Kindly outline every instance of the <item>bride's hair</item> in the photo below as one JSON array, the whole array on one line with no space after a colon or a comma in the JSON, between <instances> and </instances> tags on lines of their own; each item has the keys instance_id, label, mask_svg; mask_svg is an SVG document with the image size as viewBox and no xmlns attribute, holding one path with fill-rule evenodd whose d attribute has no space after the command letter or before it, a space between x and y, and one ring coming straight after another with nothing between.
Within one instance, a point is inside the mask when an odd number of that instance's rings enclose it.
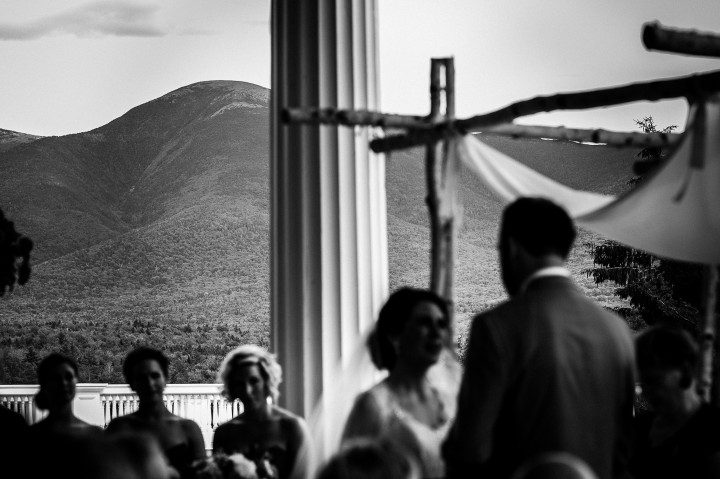
<instances>
[{"instance_id":1,"label":"bride's hair","mask_svg":"<svg viewBox=\"0 0 720 479\"><path fill-rule=\"evenodd\" d=\"M427 302L437 305L441 310L444 316L448 317L448 306L446 301L435 293L429 290L405 287L394 291L380 311L375 327L368 339L368 347L370 351L372 361L378 369L392 370L397 360L397 355L391 339L401 333L414 310L417 305L423 302Z\"/></svg>"},{"instance_id":2,"label":"bride's hair","mask_svg":"<svg viewBox=\"0 0 720 479\"><path fill-rule=\"evenodd\" d=\"M236 348L226 355L219 369L218 378L223 385L223 394L231 401L237 399L230 391L228 384L231 375L237 367L254 364L257 365L262 376L265 382L266 394L270 396L274 404L276 404L279 396L279 386L282 380L282 369L276 360L275 356L262 347L250 344L246 344Z\"/></svg>"}]
</instances>

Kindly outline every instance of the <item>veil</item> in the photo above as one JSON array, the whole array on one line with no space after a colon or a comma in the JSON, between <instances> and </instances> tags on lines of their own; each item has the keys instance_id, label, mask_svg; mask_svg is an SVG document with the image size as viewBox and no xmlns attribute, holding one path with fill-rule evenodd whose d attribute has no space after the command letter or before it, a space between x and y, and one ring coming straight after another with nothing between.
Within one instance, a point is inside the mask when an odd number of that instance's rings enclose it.
<instances>
[{"instance_id":1,"label":"veil","mask_svg":"<svg viewBox=\"0 0 720 479\"><path fill-rule=\"evenodd\" d=\"M326 463L329 459L339 448L345 423L354 404L355 399L359 394L388 375L384 372L378 371L373 364L366 344L372 330L372 326L363 334L359 335L348 356L335 365L334 369L329 376L335 379L332 384L326 384L321 396L314 408L308 420L313 446L313 463L315 469Z\"/></svg>"},{"instance_id":2,"label":"veil","mask_svg":"<svg viewBox=\"0 0 720 479\"><path fill-rule=\"evenodd\" d=\"M344 428L357 396L386 377L388 372L378 370L372 362L367 342L373 327L371 326L365 333L359 336L349 355L337 364L330 377L334 378L332 384L326 386L308 421L313 444L313 470L326 463L340 448ZM444 403L451 421L454 418L457 394L459 389L462 370L454 351L447 346L440 359L428 372L428 379L437 390Z\"/></svg>"}]
</instances>

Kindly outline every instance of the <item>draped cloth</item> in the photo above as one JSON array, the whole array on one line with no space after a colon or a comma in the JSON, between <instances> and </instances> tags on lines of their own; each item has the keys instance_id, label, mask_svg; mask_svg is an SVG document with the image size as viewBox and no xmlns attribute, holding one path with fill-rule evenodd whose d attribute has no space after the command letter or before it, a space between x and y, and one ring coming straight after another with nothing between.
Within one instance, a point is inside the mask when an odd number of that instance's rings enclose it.
<instances>
[{"instance_id":1,"label":"draped cloth","mask_svg":"<svg viewBox=\"0 0 720 479\"><path fill-rule=\"evenodd\" d=\"M535 196L546 197L565 207L578 224L605 237L658 256L685 261L713 264L720 264L720 95L691 106L685 132L675 150L655 172L626 194L615 197L570 188L542 175L469 135L453 137L450 141L448 162L463 164L503 201L508 203L522 196Z\"/></svg>"}]
</instances>

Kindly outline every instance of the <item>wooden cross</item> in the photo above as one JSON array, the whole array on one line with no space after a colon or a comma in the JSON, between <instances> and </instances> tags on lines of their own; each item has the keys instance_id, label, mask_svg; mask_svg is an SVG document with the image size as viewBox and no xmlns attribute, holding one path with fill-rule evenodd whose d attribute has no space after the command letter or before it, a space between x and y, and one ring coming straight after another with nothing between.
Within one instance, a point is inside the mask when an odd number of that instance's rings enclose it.
<instances>
[{"instance_id":1,"label":"wooden cross","mask_svg":"<svg viewBox=\"0 0 720 479\"><path fill-rule=\"evenodd\" d=\"M401 128L407 131L429 132L438 125L446 124L454 119L455 112L454 89L454 62L452 58L431 59L430 92L430 113L426 116L388 114L368 111L326 109L286 109L283 113L283 121L290 123L329 124L376 126L387 128ZM453 317L454 291L453 273L454 267L454 246L457 226L453 218L441 218L439 193L443 182L443 165L446 159L445 137L450 134L450 130L437 138L429 138L424 142L426 149L425 162L427 194L426 199L430 216L431 248L430 256L431 266L430 289L450 302L450 319L452 324ZM399 148L391 147L383 151L391 151Z\"/></svg>"}]
</instances>

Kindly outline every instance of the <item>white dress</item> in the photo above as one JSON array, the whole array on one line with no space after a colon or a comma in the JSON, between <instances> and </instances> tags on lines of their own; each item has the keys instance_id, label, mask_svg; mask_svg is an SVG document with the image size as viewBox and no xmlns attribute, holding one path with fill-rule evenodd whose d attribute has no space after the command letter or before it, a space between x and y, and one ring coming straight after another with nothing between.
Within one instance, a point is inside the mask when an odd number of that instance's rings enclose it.
<instances>
[{"instance_id":1,"label":"white dress","mask_svg":"<svg viewBox=\"0 0 720 479\"><path fill-rule=\"evenodd\" d=\"M331 377L336 378L324 392L310 416L308 421L312 437L312 470L325 463L339 450L342 442L355 437L383 437L415 450L426 478L444 477L444 466L440 453L440 447L454 417L457 404L457 397L462 371L454 354L446 350L438 363L429 370L427 376L430 383L438 392L443 402L448 419L447 424L434 429L418 421L401 408L382 380L386 372L378 372L371 360L366 345L367 335L360 339L347 360L339 363ZM370 430L366 427L367 418L356 413L357 406L364 397L372 398L373 414L378 416L382 431Z\"/></svg>"},{"instance_id":2,"label":"white dress","mask_svg":"<svg viewBox=\"0 0 720 479\"><path fill-rule=\"evenodd\" d=\"M421 468L423 478L442 478L445 474L445 470L440 449L448 431L451 423L449 419L437 428L433 428L417 419L399 405L395 396L383 381L362 395L369 395L375 404L380 415L383 429L378 435L400 445L415 455Z\"/></svg>"},{"instance_id":3,"label":"white dress","mask_svg":"<svg viewBox=\"0 0 720 479\"><path fill-rule=\"evenodd\" d=\"M436 370L438 374L431 376L430 380L444 408L447 420L437 427L432 427L418 420L401 406L396 397L385 381L380 382L360 395L356 401L345 428L344 440L362 436L370 436L384 438L398 444L414 454L422 470L422 478L445 478L445 468L441 453L441 446L450 428L455 413L460 370L456 363L442 365ZM378 417L372 420L359 414L355 407L362 403L366 406L361 410L372 410ZM381 425L379 431L368 432L366 423L377 423ZM441 375L443 379L436 379Z\"/></svg>"}]
</instances>

